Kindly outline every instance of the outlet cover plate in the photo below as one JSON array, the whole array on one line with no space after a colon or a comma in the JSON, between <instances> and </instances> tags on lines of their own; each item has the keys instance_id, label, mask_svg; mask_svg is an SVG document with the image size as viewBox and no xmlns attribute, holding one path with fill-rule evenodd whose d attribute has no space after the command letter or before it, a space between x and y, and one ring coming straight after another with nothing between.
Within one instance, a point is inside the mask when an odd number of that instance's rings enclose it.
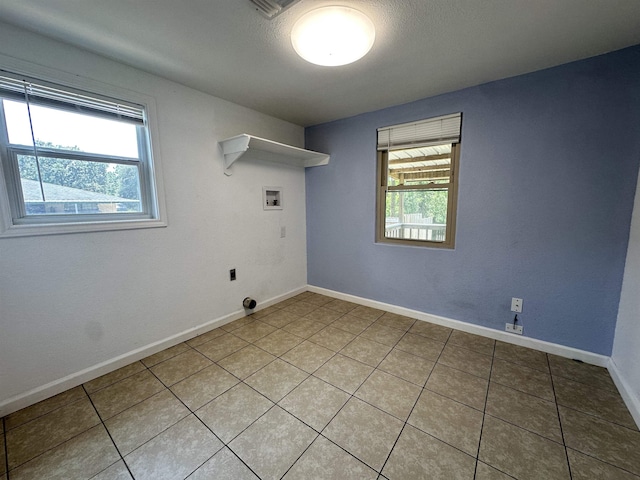
<instances>
[{"instance_id":1,"label":"outlet cover plate","mask_svg":"<svg viewBox=\"0 0 640 480\"><path fill-rule=\"evenodd\" d=\"M517 313L521 313L522 311L523 299L514 297L513 299L512 297L511 307L511 311Z\"/></svg>"},{"instance_id":2,"label":"outlet cover plate","mask_svg":"<svg viewBox=\"0 0 640 480\"><path fill-rule=\"evenodd\" d=\"M523 335L523 326L521 325L515 325L512 323L506 323L505 326L505 330L510 333L518 334L519 335Z\"/></svg>"}]
</instances>

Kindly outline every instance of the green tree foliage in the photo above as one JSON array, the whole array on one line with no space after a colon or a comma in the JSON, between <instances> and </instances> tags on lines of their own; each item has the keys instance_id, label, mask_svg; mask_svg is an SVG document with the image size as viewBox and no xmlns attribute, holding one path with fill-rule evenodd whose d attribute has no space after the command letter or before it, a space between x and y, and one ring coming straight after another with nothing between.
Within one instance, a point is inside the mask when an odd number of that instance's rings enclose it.
<instances>
[{"instance_id":1,"label":"green tree foliage","mask_svg":"<svg viewBox=\"0 0 640 480\"><path fill-rule=\"evenodd\" d=\"M410 214L421 213L423 218L433 217L433 223L443 224L446 223L448 198L446 190L429 190L425 191L414 191L394 192L387 196L386 209L386 217L400 217L400 209L401 195L404 195L404 214Z\"/></svg>"},{"instance_id":2,"label":"green tree foliage","mask_svg":"<svg viewBox=\"0 0 640 480\"><path fill-rule=\"evenodd\" d=\"M135 200L139 199L137 170L135 166L59 158L45 157L38 157L42 182L68 187ZM39 181L37 164L34 156L18 155L18 162L21 178ZM69 147L55 146L50 143L38 142L39 147L55 148L70 151L78 151L78 147Z\"/></svg>"}]
</instances>

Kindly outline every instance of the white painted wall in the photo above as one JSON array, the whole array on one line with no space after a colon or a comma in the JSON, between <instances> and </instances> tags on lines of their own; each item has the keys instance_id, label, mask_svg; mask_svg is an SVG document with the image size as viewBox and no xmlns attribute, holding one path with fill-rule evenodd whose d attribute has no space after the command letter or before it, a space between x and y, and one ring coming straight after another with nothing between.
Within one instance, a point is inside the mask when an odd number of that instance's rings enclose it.
<instances>
[{"instance_id":1,"label":"white painted wall","mask_svg":"<svg viewBox=\"0 0 640 480\"><path fill-rule=\"evenodd\" d=\"M631 227L618 315L612 357L612 375L617 376L622 385L621 391L636 421L640 426L640 178L636 190Z\"/></svg>"},{"instance_id":2,"label":"white painted wall","mask_svg":"<svg viewBox=\"0 0 640 480\"><path fill-rule=\"evenodd\" d=\"M224 176L217 141L243 132L302 147L305 135L302 128L196 91L90 53L0 23L0 54L136 91L156 98L158 137L153 139L161 153L168 224L166 228L0 239L0 407L34 389L210 321L241 310L241 301L247 294L262 302L306 285L306 248L304 170L289 167L238 161L231 177ZM286 209L279 211L262 210L262 186L283 186ZM236 267L239 280L230 283L227 270ZM287 238L280 239L280 226L286 226Z\"/></svg>"}]
</instances>

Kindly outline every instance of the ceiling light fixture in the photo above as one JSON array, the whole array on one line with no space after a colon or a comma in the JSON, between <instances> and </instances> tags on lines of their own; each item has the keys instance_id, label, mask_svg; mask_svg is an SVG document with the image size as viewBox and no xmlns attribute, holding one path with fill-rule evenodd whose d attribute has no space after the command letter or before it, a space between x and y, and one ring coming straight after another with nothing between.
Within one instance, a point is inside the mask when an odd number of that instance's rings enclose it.
<instances>
[{"instance_id":1,"label":"ceiling light fixture","mask_svg":"<svg viewBox=\"0 0 640 480\"><path fill-rule=\"evenodd\" d=\"M348 7L340 6L329 6L319 8L306 13L295 23L291 33L291 40L296 53L309 62L324 66L337 66L349 64L363 57L372 48L375 38L375 28L373 23L366 15L359 11Z\"/></svg>"}]
</instances>

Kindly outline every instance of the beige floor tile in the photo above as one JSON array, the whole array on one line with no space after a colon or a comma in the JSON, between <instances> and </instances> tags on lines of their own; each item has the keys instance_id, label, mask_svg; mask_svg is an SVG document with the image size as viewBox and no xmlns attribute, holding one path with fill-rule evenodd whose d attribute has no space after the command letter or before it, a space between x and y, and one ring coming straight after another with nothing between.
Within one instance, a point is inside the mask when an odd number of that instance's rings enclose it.
<instances>
[{"instance_id":1,"label":"beige floor tile","mask_svg":"<svg viewBox=\"0 0 640 480\"><path fill-rule=\"evenodd\" d=\"M438 364L434 368L425 387L430 390L467 405L482 411L484 410L488 385L488 381L476 376Z\"/></svg>"},{"instance_id":2,"label":"beige floor tile","mask_svg":"<svg viewBox=\"0 0 640 480\"><path fill-rule=\"evenodd\" d=\"M300 301L291 304L283 308L283 312L284 311L298 315L302 316L306 315L319 308L318 306L304 301Z\"/></svg>"},{"instance_id":3,"label":"beige floor tile","mask_svg":"<svg viewBox=\"0 0 640 480\"><path fill-rule=\"evenodd\" d=\"M341 329L355 335L359 335L361 333L371 325L373 321L354 316L349 314L345 314L345 315L339 318L331 324L332 327Z\"/></svg>"},{"instance_id":4,"label":"beige floor tile","mask_svg":"<svg viewBox=\"0 0 640 480\"><path fill-rule=\"evenodd\" d=\"M376 470L381 469L403 426L403 422L392 416L356 398L351 398L324 430L323 435L349 452L360 460Z\"/></svg>"},{"instance_id":5,"label":"beige floor tile","mask_svg":"<svg viewBox=\"0 0 640 480\"><path fill-rule=\"evenodd\" d=\"M394 348L379 365L378 369L397 376L420 386L424 386L435 364L431 361Z\"/></svg>"},{"instance_id":6,"label":"beige floor tile","mask_svg":"<svg viewBox=\"0 0 640 480\"><path fill-rule=\"evenodd\" d=\"M100 390L90 395L94 405L103 420L107 419L144 400L159 392L165 388L159 380L151 374L147 369L141 372L118 382L110 386Z\"/></svg>"},{"instance_id":7,"label":"beige floor tile","mask_svg":"<svg viewBox=\"0 0 640 480\"><path fill-rule=\"evenodd\" d=\"M501 385L494 382L490 382L486 408L486 413L557 442L563 443L557 409L555 403Z\"/></svg>"},{"instance_id":8,"label":"beige floor tile","mask_svg":"<svg viewBox=\"0 0 640 480\"><path fill-rule=\"evenodd\" d=\"M310 337L308 340L336 352L340 350L356 337L352 334L343 330L338 329L332 326L327 326L322 330Z\"/></svg>"},{"instance_id":9,"label":"beige floor tile","mask_svg":"<svg viewBox=\"0 0 640 480\"><path fill-rule=\"evenodd\" d=\"M195 347L195 349L211 360L217 362L228 356L249 345L249 343L232 334L225 334Z\"/></svg>"},{"instance_id":10,"label":"beige floor tile","mask_svg":"<svg viewBox=\"0 0 640 480\"><path fill-rule=\"evenodd\" d=\"M42 416L70 403L86 398L86 394L82 387L76 387L59 394L8 415L5 420L7 429L9 430Z\"/></svg>"},{"instance_id":11,"label":"beige floor tile","mask_svg":"<svg viewBox=\"0 0 640 480\"><path fill-rule=\"evenodd\" d=\"M478 461L477 463L475 480L510 480L514 478L482 462Z\"/></svg>"},{"instance_id":12,"label":"beige floor tile","mask_svg":"<svg viewBox=\"0 0 640 480\"><path fill-rule=\"evenodd\" d=\"M385 466L382 473L390 480L417 480L421 479L428 480L474 480L475 459L435 438L430 436L411 426L406 425Z\"/></svg>"},{"instance_id":13,"label":"beige floor tile","mask_svg":"<svg viewBox=\"0 0 640 480\"><path fill-rule=\"evenodd\" d=\"M450 445L461 450L475 458L478 451L483 420L482 412L428 390L424 390L410 416L408 423Z\"/></svg>"},{"instance_id":14,"label":"beige floor tile","mask_svg":"<svg viewBox=\"0 0 640 480\"><path fill-rule=\"evenodd\" d=\"M321 431L344 405L350 397L347 393L313 376L308 378L298 386L279 402L279 406L318 431Z\"/></svg>"},{"instance_id":15,"label":"beige floor tile","mask_svg":"<svg viewBox=\"0 0 640 480\"><path fill-rule=\"evenodd\" d=\"M6 447L8 455L8 465L10 470L57 446L99 424L100 420L88 398L84 398L66 405L6 432Z\"/></svg>"},{"instance_id":16,"label":"beige floor tile","mask_svg":"<svg viewBox=\"0 0 640 480\"><path fill-rule=\"evenodd\" d=\"M374 323L362 332L361 335L366 338L392 347L395 346L405 333L403 331Z\"/></svg>"},{"instance_id":17,"label":"beige floor tile","mask_svg":"<svg viewBox=\"0 0 640 480\"><path fill-rule=\"evenodd\" d=\"M376 323L383 326L394 328L404 331L408 331L416 321L415 319L405 316L389 312L385 312L383 315L376 320Z\"/></svg>"},{"instance_id":18,"label":"beige floor tile","mask_svg":"<svg viewBox=\"0 0 640 480\"><path fill-rule=\"evenodd\" d=\"M640 476L640 432L636 431L560 406L559 409L566 446Z\"/></svg>"},{"instance_id":19,"label":"beige floor tile","mask_svg":"<svg viewBox=\"0 0 640 480\"><path fill-rule=\"evenodd\" d=\"M237 377L243 379L254 373L268 364L273 361L276 357L252 345L250 345L222 359L218 364Z\"/></svg>"},{"instance_id":20,"label":"beige floor tile","mask_svg":"<svg viewBox=\"0 0 640 480\"><path fill-rule=\"evenodd\" d=\"M557 403L581 412L596 416L608 421L619 424L626 427L637 430L635 423L622 398L617 391L602 389L582 383L576 382L560 376L556 376L553 380Z\"/></svg>"},{"instance_id":21,"label":"beige floor tile","mask_svg":"<svg viewBox=\"0 0 640 480\"><path fill-rule=\"evenodd\" d=\"M267 316L273 313L277 312L281 310L281 308L275 305L273 305L268 307L253 311L250 316L255 320L256 319L262 319Z\"/></svg>"},{"instance_id":22,"label":"beige floor tile","mask_svg":"<svg viewBox=\"0 0 640 480\"><path fill-rule=\"evenodd\" d=\"M202 344L219 337L225 335L227 332L221 328L215 328L205 333L191 339L185 343L191 347L195 347Z\"/></svg>"},{"instance_id":23,"label":"beige floor tile","mask_svg":"<svg viewBox=\"0 0 640 480\"><path fill-rule=\"evenodd\" d=\"M197 351L191 349L170 359L158 364L150 369L166 386L170 386L207 367L212 365L212 361Z\"/></svg>"},{"instance_id":24,"label":"beige floor tile","mask_svg":"<svg viewBox=\"0 0 640 480\"><path fill-rule=\"evenodd\" d=\"M332 357L336 354L332 351L314 343L305 340L304 342L290 350L280 358L309 373L313 373Z\"/></svg>"},{"instance_id":25,"label":"beige floor tile","mask_svg":"<svg viewBox=\"0 0 640 480\"><path fill-rule=\"evenodd\" d=\"M272 402L245 384L241 383L221 395L197 411L196 415L220 438L226 443L230 441L273 406Z\"/></svg>"},{"instance_id":26,"label":"beige floor tile","mask_svg":"<svg viewBox=\"0 0 640 480\"><path fill-rule=\"evenodd\" d=\"M476 353L470 350L451 344L447 344L438 359L438 363L484 378L489 379L491 371L492 357Z\"/></svg>"},{"instance_id":27,"label":"beige floor tile","mask_svg":"<svg viewBox=\"0 0 640 480\"><path fill-rule=\"evenodd\" d=\"M298 294L290 299L290 300L301 301L305 300L313 296L315 294L314 293L309 291L305 291L303 292Z\"/></svg>"},{"instance_id":28,"label":"beige floor tile","mask_svg":"<svg viewBox=\"0 0 640 480\"><path fill-rule=\"evenodd\" d=\"M105 469L120 458L107 433L102 425L98 425L48 451L10 472L10 479L15 480L31 480L35 479L64 480L79 478L89 478Z\"/></svg>"},{"instance_id":29,"label":"beige floor tile","mask_svg":"<svg viewBox=\"0 0 640 480\"><path fill-rule=\"evenodd\" d=\"M172 386L171 390L187 407L193 411L198 409L213 399L238 383L238 379L217 365L213 364L177 383Z\"/></svg>"},{"instance_id":30,"label":"beige floor tile","mask_svg":"<svg viewBox=\"0 0 640 480\"><path fill-rule=\"evenodd\" d=\"M342 316L343 314L327 308L321 307L313 311L303 317L304 319L322 323L326 325L330 324Z\"/></svg>"},{"instance_id":31,"label":"beige floor tile","mask_svg":"<svg viewBox=\"0 0 640 480\"><path fill-rule=\"evenodd\" d=\"M350 358L337 354L314 373L315 376L349 393L354 393L366 379L373 370L373 368Z\"/></svg>"},{"instance_id":32,"label":"beige floor tile","mask_svg":"<svg viewBox=\"0 0 640 480\"><path fill-rule=\"evenodd\" d=\"M637 476L613 466L602 462L594 458L571 449L567 449L568 456L573 480L592 480L596 479L617 480L638 480L640 477Z\"/></svg>"},{"instance_id":33,"label":"beige floor tile","mask_svg":"<svg viewBox=\"0 0 640 480\"><path fill-rule=\"evenodd\" d=\"M350 311L349 314L367 320L375 321L385 313L384 311L369 307L361 305Z\"/></svg>"},{"instance_id":34,"label":"beige floor tile","mask_svg":"<svg viewBox=\"0 0 640 480\"><path fill-rule=\"evenodd\" d=\"M190 414L189 410L168 390L164 390L159 393L107 420L105 424L121 454L126 455Z\"/></svg>"},{"instance_id":35,"label":"beige floor tile","mask_svg":"<svg viewBox=\"0 0 640 480\"><path fill-rule=\"evenodd\" d=\"M146 369L145 365L141 362L136 362L85 383L83 386L88 394L94 393L96 391L106 387Z\"/></svg>"},{"instance_id":36,"label":"beige floor tile","mask_svg":"<svg viewBox=\"0 0 640 480\"><path fill-rule=\"evenodd\" d=\"M262 321L271 325L278 328L282 328L288 324L302 317L292 313L280 310L261 318Z\"/></svg>"},{"instance_id":37,"label":"beige floor tile","mask_svg":"<svg viewBox=\"0 0 640 480\"><path fill-rule=\"evenodd\" d=\"M229 446L261 479L268 480L280 479L294 462L314 440L318 434L312 429L279 407L275 406L231 442Z\"/></svg>"},{"instance_id":38,"label":"beige floor tile","mask_svg":"<svg viewBox=\"0 0 640 480\"><path fill-rule=\"evenodd\" d=\"M569 480L570 476L564 446L490 416L485 416L479 455L478 459L504 472L521 480L565 479Z\"/></svg>"},{"instance_id":39,"label":"beige floor tile","mask_svg":"<svg viewBox=\"0 0 640 480\"><path fill-rule=\"evenodd\" d=\"M434 324L424 321L417 320L409 330L410 333L427 337L442 343L446 343L453 330L450 328Z\"/></svg>"},{"instance_id":40,"label":"beige floor tile","mask_svg":"<svg viewBox=\"0 0 640 480\"><path fill-rule=\"evenodd\" d=\"M549 365L547 359L546 353L528 348L499 341L496 341L495 350L495 357L514 363L545 372L549 373Z\"/></svg>"},{"instance_id":41,"label":"beige floor tile","mask_svg":"<svg viewBox=\"0 0 640 480\"><path fill-rule=\"evenodd\" d=\"M277 359L244 380L246 383L271 400L276 403L280 400L310 375L287 362Z\"/></svg>"},{"instance_id":42,"label":"beige floor tile","mask_svg":"<svg viewBox=\"0 0 640 480\"><path fill-rule=\"evenodd\" d=\"M298 302L304 298L306 297L297 298L299 297L295 295L295 297L284 300L277 303L276 306L281 309L284 309L285 307Z\"/></svg>"},{"instance_id":43,"label":"beige floor tile","mask_svg":"<svg viewBox=\"0 0 640 480\"><path fill-rule=\"evenodd\" d=\"M444 348L445 344L432 340L423 336L407 333L397 344L395 348L429 360L436 361Z\"/></svg>"},{"instance_id":44,"label":"beige floor tile","mask_svg":"<svg viewBox=\"0 0 640 480\"><path fill-rule=\"evenodd\" d=\"M257 319L253 316L246 316L219 327L227 332L232 332L237 329L247 325L255 321Z\"/></svg>"},{"instance_id":45,"label":"beige floor tile","mask_svg":"<svg viewBox=\"0 0 640 480\"><path fill-rule=\"evenodd\" d=\"M294 347L301 343L303 339L284 330L279 329L269 335L262 338L255 343L255 345L273 355L278 356L282 355Z\"/></svg>"},{"instance_id":46,"label":"beige floor tile","mask_svg":"<svg viewBox=\"0 0 640 480\"><path fill-rule=\"evenodd\" d=\"M550 401L555 401L553 389L551 382L551 376L546 373L499 359L494 359L491 376L491 381L495 382Z\"/></svg>"},{"instance_id":47,"label":"beige floor tile","mask_svg":"<svg viewBox=\"0 0 640 480\"><path fill-rule=\"evenodd\" d=\"M311 479L318 480L375 480L379 477L376 472L325 438L320 436L314 442L305 452L284 477L283 480L307 480Z\"/></svg>"},{"instance_id":48,"label":"beige floor tile","mask_svg":"<svg viewBox=\"0 0 640 480\"><path fill-rule=\"evenodd\" d=\"M149 368L159 363L167 360L186 351L190 350L190 347L185 343L181 343L171 347L163 350L146 358L141 361L145 366Z\"/></svg>"},{"instance_id":49,"label":"beige floor tile","mask_svg":"<svg viewBox=\"0 0 640 480\"><path fill-rule=\"evenodd\" d=\"M391 349L391 347L367 339L362 337L357 337L340 351L341 354L371 366L376 367L385 357Z\"/></svg>"},{"instance_id":50,"label":"beige floor tile","mask_svg":"<svg viewBox=\"0 0 640 480\"><path fill-rule=\"evenodd\" d=\"M376 407L404 421L409 415L417 399L421 392L421 388L413 384L387 373L377 370L375 370L360 387L356 392L355 396Z\"/></svg>"},{"instance_id":51,"label":"beige floor tile","mask_svg":"<svg viewBox=\"0 0 640 480\"><path fill-rule=\"evenodd\" d=\"M155 480L163 478L185 478L224 446L195 416L190 415L151 440L125 457L125 461L131 470L136 480Z\"/></svg>"},{"instance_id":52,"label":"beige floor tile","mask_svg":"<svg viewBox=\"0 0 640 480\"><path fill-rule=\"evenodd\" d=\"M580 362L575 360L570 359L549 354L548 357L552 375L556 376L560 376L596 387L616 391L616 388L608 372L605 368Z\"/></svg>"},{"instance_id":53,"label":"beige floor tile","mask_svg":"<svg viewBox=\"0 0 640 480\"><path fill-rule=\"evenodd\" d=\"M283 327L283 331L284 330L297 336L305 339L311 336L325 328L326 324L308 319L304 318L299 318Z\"/></svg>"},{"instance_id":54,"label":"beige floor tile","mask_svg":"<svg viewBox=\"0 0 640 480\"><path fill-rule=\"evenodd\" d=\"M246 465L241 462L229 449L225 447L216 454L193 473L187 480L259 480Z\"/></svg>"},{"instance_id":55,"label":"beige floor tile","mask_svg":"<svg viewBox=\"0 0 640 480\"><path fill-rule=\"evenodd\" d=\"M339 312L344 314L349 312L356 308L358 305L354 303L338 299L334 299L323 306L325 307Z\"/></svg>"},{"instance_id":56,"label":"beige floor tile","mask_svg":"<svg viewBox=\"0 0 640 480\"><path fill-rule=\"evenodd\" d=\"M305 301L312 304L319 306L325 305L326 304L334 300L332 297L328 297L328 296L312 292L307 292L312 294L303 299Z\"/></svg>"},{"instance_id":57,"label":"beige floor tile","mask_svg":"<svg viewBox=\"0 0 640 480\"><path fill-rule=\"evenodd\" d=\"M493 356L495 340L485 337L464 332L458 330L454 330L449 337L448 343L463 347L481 354Z\"/></svg>"},{"instance_id":58,"label":"beige floor tile","mask_svg":"<svg viewBox=\"0 0 640 480\"><path fill-rule=\"evenodd\" d=\"M125 461L120 460L101 472L95 476L90 479L92 480L133 480L124 462Z\"/></svg>"},{"instance_id":59,"label":"beige floor tile","mask_svg":"<svg viewBox=\"0 0 640 480\"><path fill-rule=\"evenodd\" d=\"M272 333L276 330L276 327L260 321L258 320L247 325L239 328L233 331L233 335L237 336L248 342L252 343Z\"/></svg>"}]
</instances>

